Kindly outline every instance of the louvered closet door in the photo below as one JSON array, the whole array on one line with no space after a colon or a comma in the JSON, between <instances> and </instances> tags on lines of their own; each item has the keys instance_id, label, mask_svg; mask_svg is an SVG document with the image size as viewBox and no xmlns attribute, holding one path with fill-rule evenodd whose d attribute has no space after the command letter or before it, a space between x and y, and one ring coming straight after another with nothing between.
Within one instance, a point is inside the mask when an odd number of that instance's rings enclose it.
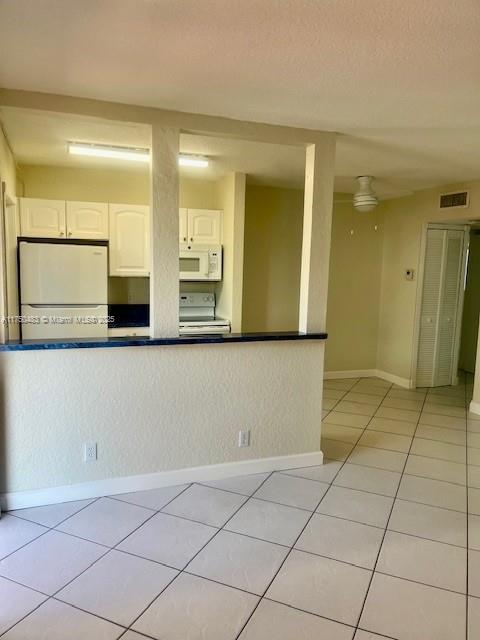
<instances>
[{"instance_id":1,"label":"louvered closet door","mask_svg":"<svg viewBox=\"0 0 480 640\"><path fill-rule=\"evenodd\" d=\"M452 380L457 315L462 267L463 245L463 231L456 230L428 229L427 234L427 243L426 250L418 352L416 386L423 387L450 385Z\"/></svg>"},{"instance_id":2,"label":"louvered closet door","mask_svg":"<svg viewBox=\"0 0 480 640\"><path fill-rule=\"evenodd\" d=\"M451 385L455 342L457 314L459 298L464 235L462 231L451 230L447 232L444 247L444 264L439 315L437 348L434 378L434 386Z\"/></svg>"}]
</instances>

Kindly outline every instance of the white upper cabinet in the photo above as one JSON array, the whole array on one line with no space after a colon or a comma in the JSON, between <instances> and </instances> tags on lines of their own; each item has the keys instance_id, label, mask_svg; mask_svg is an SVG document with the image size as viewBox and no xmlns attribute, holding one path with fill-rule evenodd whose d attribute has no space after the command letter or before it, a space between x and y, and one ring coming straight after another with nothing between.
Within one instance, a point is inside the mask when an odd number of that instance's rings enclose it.
<instances>
[{"instance_id":1,"label":"white upper cabinet","mask_svg":"<svg viewBox=\"0 0 480 640\"><path fill-rule=\"evenodd\" d=\"M179 243L186 243L188 239L188 235L187 210L186 208L179 208Z\"/></svg>"},{"instance_id":2,"label":"white upper cabinet","mask_svg":"<svg viewBox=\"0 0 480 640\"><path fill-rule=\"evenodd\" d=\"M20 221L21 235L25 237L34 237L57 238L66 237L66 205L65 201L30 198L20 198Z\"/></svg>"},{"instance_id":3,"label":"white upper cabinet","mask_svg":"<svg viewBox=\"0 0 480 640\"><path fill-rule=\"evenodd\" d=\"M109 213L110 240L109 247L109 272L111 276L148 276L150 272L150 250L149 207L142 205L127 205L109 204Z\"/></svg>"},{"instance_id":4,"label":"white upper cabinet","mask_svg":"<svg viewBox=\"0 0 480 640\"><path fill-rule=\"evenodd\" d=\"M194 244L208 244L213 245L222 243L222 211L218 210L196 209L187 209L187 242Z\"/></svg>"},{"instance_id":5,"label":"white upper cabinet","mask_svg":"<svg viewBox=\"0 0 480 640\"><path fill-rule=\"evenodd\" d=\"M67 230L67 238L76 239L87 239L106 240L109 238L108 227L108 203L80 202L66 202L66 208Z\"/></svg>"}]
</instances>

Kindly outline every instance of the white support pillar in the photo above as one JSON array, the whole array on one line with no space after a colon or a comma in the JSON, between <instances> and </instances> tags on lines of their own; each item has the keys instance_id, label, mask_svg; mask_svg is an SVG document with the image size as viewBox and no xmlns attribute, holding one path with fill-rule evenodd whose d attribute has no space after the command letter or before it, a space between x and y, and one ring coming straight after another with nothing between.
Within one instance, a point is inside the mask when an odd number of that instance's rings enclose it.
<instances>
[{"instance_id":1,"label":"white support pillar","mask_svg":"<svg viewBox=\"0 0 480 640\"><path fill-rule=\"evenodd\" d=\"M150 336L153 338L178 336L179 288L179 179L178 171L179 129L167 128L153 124L151 135L151 192L150 235L151 262L150 281Z\"/></svg>"},{"instance_id":2,"label":"white support pillar","mask_svg":"<svg viewBox=\"0 0 480 640\"><path fill-rule=\"evenodd\" d=\"M307 147L306 152L304 210L299 312L299 332L324 332L326 328L326 318L332 219L335 157L335 134L326 133L321 141Z\"/></svg>"}]
</instances>

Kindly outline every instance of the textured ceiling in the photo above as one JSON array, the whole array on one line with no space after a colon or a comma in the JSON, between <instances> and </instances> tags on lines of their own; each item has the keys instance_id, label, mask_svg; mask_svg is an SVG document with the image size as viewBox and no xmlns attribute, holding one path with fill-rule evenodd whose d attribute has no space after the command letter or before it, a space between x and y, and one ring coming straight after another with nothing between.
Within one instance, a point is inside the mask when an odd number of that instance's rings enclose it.
<instances>
[{"instance_id":1,"label":"textured ceiling","mask_svg":"<svg viewBox=\"0 0 480 640\"><path fill-rule=\"evenodd\" d=\"M480 178L480 2L476 0L365 0L175 0L1 0L0 5L0 84L6 87L58 93L262 121L339 131L344 135L338 144L337 181L344 191L357 173L374 173L381 191L390 195L453 181Z\"/></svg>"}]
</instances>

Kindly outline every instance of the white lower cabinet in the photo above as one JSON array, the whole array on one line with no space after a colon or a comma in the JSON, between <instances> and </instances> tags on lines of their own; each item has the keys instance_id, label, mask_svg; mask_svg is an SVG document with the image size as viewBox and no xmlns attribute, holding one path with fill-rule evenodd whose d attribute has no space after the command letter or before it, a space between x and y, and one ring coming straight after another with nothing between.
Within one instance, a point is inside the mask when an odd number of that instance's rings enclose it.
<instances>
[{"instance_id":1,"label":"white lower cabinet","mask_svg":"<svg viewBox=\"0 0 480 640\"><path fill-rule=\"evenodd\" d=\"M110 232L109 255L109 275L114 276L150 276L150 242L149 207L144 205L129 205L109 204L109 222Z\"/></svg>"},{"instance_id":2,"label":"white lower cabinet","mask_svg":"<svg viewBox=\"0 0 480 640\"><path fill-rule=\"evenodd\" d=\"M67 232L67 238L76 239L85 239L108 240L109 236L108 219L108 203L84 202L79 202L67 201L66 206Z\"/></svg>"},{"instance_id":3,"label":"white lower cabinet","mask_svg":"<svg viewBox=\"0 0 480 640\"><path fill-rule=\"evenodd\" d=\"M62 200L52 200L32 198L20 198L20 226L21 236L28 237L61 238L66 236L66 202Z\"/></svg>"}]
</instances>

